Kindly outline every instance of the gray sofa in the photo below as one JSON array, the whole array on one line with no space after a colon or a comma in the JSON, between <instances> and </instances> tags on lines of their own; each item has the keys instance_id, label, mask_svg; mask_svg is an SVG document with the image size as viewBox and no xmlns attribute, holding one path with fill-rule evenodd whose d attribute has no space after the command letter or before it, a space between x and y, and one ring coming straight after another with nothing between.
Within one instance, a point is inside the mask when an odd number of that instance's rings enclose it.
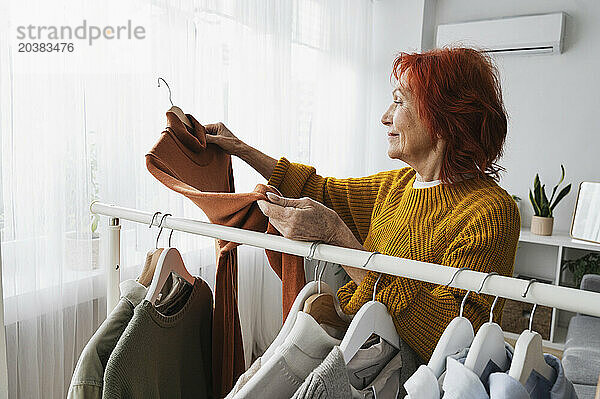
<instances>
[{"instance_id":1,"label":"gray sofa","mask_svg":"<svg viewBox=\"0 0 600 399\"><path fill-rule=\"evenodd\" d=\"M574 384L579 399L593 399L595 395L597 385L600 372L600 318L578 314L570 320L562 361L567 378ZM587 274L583 277L580 288L586 290L591 291L600 292L600 275ZM600 299L597 304L600 308Z\"/></svg>"}]
</instances>

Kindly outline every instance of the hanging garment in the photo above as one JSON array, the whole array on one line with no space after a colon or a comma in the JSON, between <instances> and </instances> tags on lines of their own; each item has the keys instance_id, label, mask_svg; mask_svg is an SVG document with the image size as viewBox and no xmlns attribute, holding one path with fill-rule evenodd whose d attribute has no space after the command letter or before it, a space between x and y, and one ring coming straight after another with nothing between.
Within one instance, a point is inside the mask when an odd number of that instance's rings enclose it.
<instances>
[{"instance_id":1,"label":"hanging garment","mask_svg":"<svg viewBox=\"0 0 600 399\"><path fill-rule=\"evenodd\" d=\"M186 114L194 127L189 131L174 113L167 111L167 127L146 157L147 168L151 174L167 187L187 197L203 210L211 223L224 225L273 234L279 234L269 223L255 202L260 199L267 200L265 193L269 191L279 194L278 190L259 184L252 193L234 193L234 186L231 156L216 145L206 143L206 130L192 115ZM218 255L215 294L215 307L213 325L213 352L220 354L213 359L214 393L221 397L231 390L235 381L244 372L245 366L239 317L237 309L237 256L235 248L238 244L218 239L220 250ZM297 294L305 284L303 257L266 251L270 265L282 281L283 312L284 320Z\"/></svg>"},{"instance_id":2,"label":"hanging garment","mask_svg":"<svg viewBox=\"0 0 600 399\"><path fill-rule=\"evenodd\" d=\"M293 328L283 344L278 347L270 359L264 363L249 381L234 395L235 399L248 398L246 399L262 398L277 399L290 398L299 386L303 383L305 379L323 360L335 345L339 345L341 341L328 335L322 327L309 315L303 312L299 312Z\"/></svg>"},{"instance_id":3,"label":"hanging garment","mask_svg":"<svg viewBox=\"0 0 600 399\"><path fill-rule=\"evenodd\" d=\"M403 399L439 399L441 396L443 380L446 372L444 371L438 379L434 372L426 364L422 364L418 368L406 381L404 385L407 394ZM459 361L460 363L464 363L469 352L469 348L464 348L456 353L446 357L446 364L449 357Z\"/></svg>"},{"instance_id":4,"label":"hanging garment","mask_svg":"<svg viewBox=\"0 0 600 399\"><path fill-rule=\"evenodd\" d=\"M577 399L573 385L565 376L561 361L551 354L544 354L545 361L556 371L556 377L553 381L549 381L534 371L532 373L524 386L518 381L508 375L507 370L483 374L480 378L463 364L465 357L458 359L447 357L447 370L443 378L443 399L466 398L499 399ZM505 347L508 358L512 361L513 349L507 343Z\"/></svg>"},{"instance_id":5,"label":"hanging garment","mask_svg":"<svg viewBox=\"0 0 600 399\"><path fill-rule=\"evenodd\" d=\"M402 353L384 341L369 348L359 350L356 356L346 365L341 351L338 345L334 347L325 359L305 380L294 394L293 399L396 399L400 392L400 371L403 366Z\"/></svg>"},{"instance_id":6,"label":"hanging garment","mask_svg":"<svg viewBox=\"0 0 600 399\"><path fill-rule=\"evenodd\" d=\"M461 398L463 394L467 397L472 394L476 397L482 392L487 392L489 388L489 376L493 373L497 372L506 373L510 368L510 361L506 369L502 369L490 361L484 370L480 377L463 365L470 349L461 350L461 356L448 356L446 359L446 370L440 377L442 389L442 398L448 399L455 398ZM505 350L508 358L511 362L514 350L512 346L505 342Z\"/></svg>"},{"instance_id":7,"label":"hanging garment","mask_svg":"<svg viewBox=\"0 0 600 399\"><path fill-rule=\"evenodd\" d=\"M176 313L169 316L161 314L149 301L144 300L135 308L134 315L109 358L104 377L103 398L208 398L212 398L211 375L211 338L212 292L206 283L200 278L196 278L187 299Z\"/></svg>"},{"instance_id":8,"label":"hanging garment","mask_svg":"<svg viewBox=\"0 0 600 399\"><path fill-rule=\"evenodd\" d=\"M67 399L100 399L102 395L104 372L109 358L118 341L134 314L134 309L144 298L147 291L146 287L132 279L121 282L120 287L121 299L113 310L96 331L84 348L78 360L67 395Z\"/></svg>"},{"instance_id":9,"label":"hanging garment","mask_svg":"<svg viewBox=\"0 0 600 399\"><path fill-rule=\"evenodd\" d=\"M494 373L490 375L489 382L490 398L495 399L540 399L544 398L553 399L578 399L573 385L565 376L561 361L551 354L544 354L544 358L547 364L553 368L556 372L556 377L553 381L549 381L539 374L533 371L524 386L517 380L513 378L506 373Z\"/></svg>"}]
</instances>

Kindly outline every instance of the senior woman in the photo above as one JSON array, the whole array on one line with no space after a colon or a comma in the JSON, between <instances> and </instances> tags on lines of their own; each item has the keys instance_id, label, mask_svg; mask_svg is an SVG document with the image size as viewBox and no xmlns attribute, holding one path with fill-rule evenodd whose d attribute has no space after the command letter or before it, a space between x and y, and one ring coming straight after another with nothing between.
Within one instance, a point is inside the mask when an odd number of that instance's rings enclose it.
<instances>
[{"instance_id":1,"label":"senior woman","mask_svg":"<svg viewBox=\"0 0 600 399\"><path fill-rule=\"evenodd\" d=\"M520 220L517 207L511 196L496 183L502 169L496 162L501 155L507 131L507 121L497 72L487 56L475 50L463 48L433 50L418 54L401 53L394 61L391 76L393 83L392 102L380 120L387 127L388 157L405 162L409 167L381 172L367 177L342 179L318 176L314 167L289 162L284 156L277 161L240 141L222 123L206 126L213 136L207 136L207 141L244 160L267 179L269 184L277 187L284 197L269 195L269 201L259 201L259 207L272 223L285 237L302 240L321 240L331 244L443 265L511 276L519 234ZM425 361L429 359L444 328L458 313L465 290L384 274L377 287L376 299L386 305L401 338ZM337 292L343 312L354 314L371 298L378 273L343 266L352 280ZM492 298L486 295L470 294L463 313L477 330L488 318ZM501 299L494 309L497 322L500 318L503 304Z\"/></svg>"}]
</instances>

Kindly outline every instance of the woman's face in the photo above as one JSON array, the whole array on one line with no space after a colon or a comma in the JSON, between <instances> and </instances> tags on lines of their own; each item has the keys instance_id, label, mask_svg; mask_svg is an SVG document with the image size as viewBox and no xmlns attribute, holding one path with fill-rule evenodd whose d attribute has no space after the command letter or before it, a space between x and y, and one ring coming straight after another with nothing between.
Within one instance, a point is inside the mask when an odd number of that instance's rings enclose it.
<instances>
[{"instance_id":1,"label":"woman's face","mask_svg":"<svg viewBox=\"0 0 600 399\"><path fill-rule=\"evenodd\" d=\"M416 104L408 85L405 80L403 75L398 86L392 91L393 101L387 110L383 115L381 121L388 129L388 156L393 159L399 159L411 165L429 157L434 149L429 133L418 115Z\"/></svg>"}]
</instances>

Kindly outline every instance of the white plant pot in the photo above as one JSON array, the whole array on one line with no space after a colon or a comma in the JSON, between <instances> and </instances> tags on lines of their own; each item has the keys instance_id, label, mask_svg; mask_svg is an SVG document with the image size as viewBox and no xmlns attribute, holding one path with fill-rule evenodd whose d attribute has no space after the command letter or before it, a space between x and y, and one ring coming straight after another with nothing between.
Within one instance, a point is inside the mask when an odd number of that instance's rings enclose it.
<instances>
[{"instance_id":1,"label":"white plant pot","mask_svg":"<svg viewBox=\"0 0 600 399\"><path fill-rule=\"evenodd\" d=\"M532 216L531 225L531 232L534 234L544 236L548 236L552 235L553 225L553 217L548 217Z\"/></svg>"},{"instance_id":2,"label":"white plant pot","mask_svg":"<svg viewBox=\"0 0 600 399\"><path fill-rule=\"evenodd\" d=\"M75 231L65 233L64 250L64 257L65 267L68 269L78 271L88 271L96 269L99 267L99 237L87 238L78 236Z\"/></svg>"}]
</instances>

